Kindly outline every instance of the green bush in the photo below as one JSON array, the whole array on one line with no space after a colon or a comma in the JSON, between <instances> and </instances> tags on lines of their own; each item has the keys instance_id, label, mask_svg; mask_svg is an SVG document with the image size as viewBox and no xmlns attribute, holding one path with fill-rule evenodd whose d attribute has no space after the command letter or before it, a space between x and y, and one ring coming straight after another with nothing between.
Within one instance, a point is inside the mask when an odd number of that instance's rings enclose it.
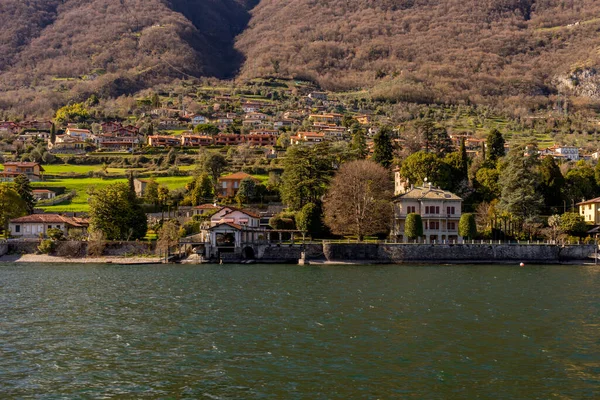
<instances>
[{"instance_id":1,"label":"green bush","mask_svg":"<svg viewBox=\"0 0 600 400\"><path fill-rule=\"evenodd\" d=\"M42 241L38 247L38 251L42 254L50 254L55 251L56 246L55 241L54 241L50 239L47 239Z\"/></svg>"}]
</instances>

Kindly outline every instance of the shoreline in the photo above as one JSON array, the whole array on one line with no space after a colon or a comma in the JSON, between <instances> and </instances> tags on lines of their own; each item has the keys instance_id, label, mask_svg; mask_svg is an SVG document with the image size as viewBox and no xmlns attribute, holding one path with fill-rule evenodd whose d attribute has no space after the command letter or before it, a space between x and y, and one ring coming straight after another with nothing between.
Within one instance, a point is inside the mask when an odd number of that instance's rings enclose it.
<instances>
[{"instance_id":1,"label":"shoreline","mask_svg":"<svg viewBox=\"0 0 600 400\"><path fill-rule=\"evenodd\" d=\"M0 264L9 263L43 263L54 264L58 263L65 264L109 264L132 265L162 264L162 258L158 257L128 257L110 256L96 257L74 258L61 257L45 255L27 254L22 255L5 255L0 257Z\"/></svg>"}]
</instances>

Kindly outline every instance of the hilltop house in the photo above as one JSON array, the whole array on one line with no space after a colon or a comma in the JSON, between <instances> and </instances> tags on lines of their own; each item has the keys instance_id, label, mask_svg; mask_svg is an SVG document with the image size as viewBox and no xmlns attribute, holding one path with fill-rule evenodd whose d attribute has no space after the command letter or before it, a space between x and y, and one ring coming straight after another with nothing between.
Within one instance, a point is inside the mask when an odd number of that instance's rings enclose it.
<instances>
[{"instance_id":1,"label":"hilltop house","mask_svg":"<svg viewBox=\"0 0 600 400\"><path fill-rule=\"evenodd\" d=\"M398 193L398 189L404 186L396 183L396 196L393 201L394 205L394 224L391 236L401 242L407 240L404 230L407 215L411 213L419 214L423 221L423 238L426 243L460 242L461 239L458 234L458 225L461 215L462 199L450 192L434 187L430 184L419 187L412 187L403 193ZM395 177L399 179L399 173Z\"/></svg>"},{"instance_id":2,"label":"hilltop house","mask_svg":"<svg viewBox=\"0 0 600 400\"><path fill-rule=\"evenodd\" d=\"M19 175L23 174L27 176L30 181L38 181L42 180L43 176L44 169L39 163L35 162L7 162L3 164L4 166L4 171L0 171L0 181L12 181Z\"/></svg>"},{"instance_id":3,"label":"hilltop house","mask_svg":"<svg viewBox=\"0 0 600 400\"><path fill-rule=\"evenodd\" d=\"M253 180L257 183L259 182L257 179L246 173L242 172L238 172L227 176L221 177L218 180L219 194L218 192L219 197L234 197L239 189L241 181L248 178Z\"/></svg>"}]
</instances>

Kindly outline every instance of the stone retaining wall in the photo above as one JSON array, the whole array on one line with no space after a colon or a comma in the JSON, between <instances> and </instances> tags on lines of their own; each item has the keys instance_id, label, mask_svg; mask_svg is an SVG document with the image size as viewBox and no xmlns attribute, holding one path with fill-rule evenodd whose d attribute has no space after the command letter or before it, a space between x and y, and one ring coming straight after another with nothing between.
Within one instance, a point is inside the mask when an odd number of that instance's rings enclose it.
<instances>
[{"instance_id":1,"label":"stone retaining wall","mask_svg":"<svg viewBox=\"0 0 600 400\"><path fill-rule=\"evenodd\" d=\"M594 251L594 245L567 246L563 247L554 245L468 244L443 245L423 244L350 244L324 243L323 250L327 261L361 261L377 263L432 262L505 262L510 261L521 262L555 263L562 261L581 260L588 258Z\"/></svg>"}]
</instances>

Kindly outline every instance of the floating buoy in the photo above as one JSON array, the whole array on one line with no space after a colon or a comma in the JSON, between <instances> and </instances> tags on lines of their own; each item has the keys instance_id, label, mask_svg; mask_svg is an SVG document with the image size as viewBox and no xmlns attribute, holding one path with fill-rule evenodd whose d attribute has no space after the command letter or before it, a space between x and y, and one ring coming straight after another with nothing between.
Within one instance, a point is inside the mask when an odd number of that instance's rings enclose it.
<instances>
[{"instance_id":1,"label":"floating buoy","mask_svg":"<svg viewBox=\"0 0 600 400\"><path fill-rule=\"evenodd\" d=\"M525 265L522 261L520 264L520 267L524 267Z\"/></svg>"}]
</instances>

